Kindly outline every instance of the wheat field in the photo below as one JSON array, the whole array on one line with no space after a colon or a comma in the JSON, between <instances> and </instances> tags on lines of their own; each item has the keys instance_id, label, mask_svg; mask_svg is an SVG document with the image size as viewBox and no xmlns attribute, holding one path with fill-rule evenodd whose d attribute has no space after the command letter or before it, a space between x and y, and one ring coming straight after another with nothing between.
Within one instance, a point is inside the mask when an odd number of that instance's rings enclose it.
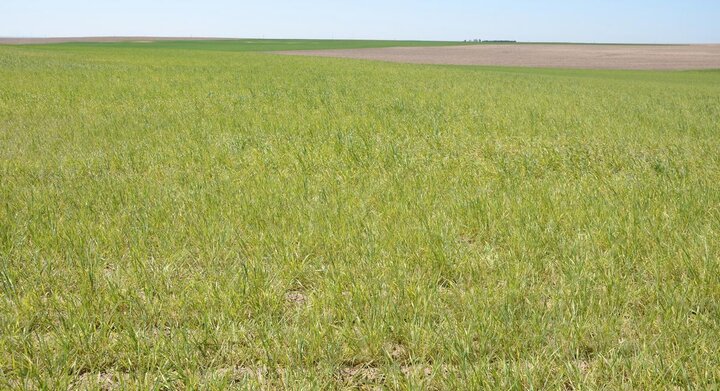
<instances>
[{"instance_id":1,"label":"wheat field","mask_svg":"<svg viewBox=\"0 0 720 391\"><path fill-rule=\"evenodd\" d=\"M204 50L191 46L154 47L140 44L0 46L0 384L2 388L49 389L625 389L715 388L720 378L720 71L645 72L430 66L287 56L249 51Z\"/></svg>"}]
</instances>

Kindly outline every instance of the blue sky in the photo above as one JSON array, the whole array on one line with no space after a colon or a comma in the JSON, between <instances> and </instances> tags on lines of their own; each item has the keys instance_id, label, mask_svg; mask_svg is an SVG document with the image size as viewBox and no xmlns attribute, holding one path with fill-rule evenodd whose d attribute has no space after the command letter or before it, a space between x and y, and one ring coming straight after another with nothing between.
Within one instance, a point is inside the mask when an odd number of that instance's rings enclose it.
<instances>
[{"instance_id":1,"label":"blue sky","mask_svg":"<svg viewBox=\"0 0 720 391\"><path fill-rule=\"evenodd\" d=\"M369 0L359 1L337 0L308 0L302 1L280 0L248 1L213 0L127 0L121 1L99 0L0 0L0 36L44 37L49 36L125 35L296 38L407 39L460 40L473 38L536 41L679 43L720 43L720 0L573 0L508 0L504 1L434 0Z\"/></svg>"}]
</instances>

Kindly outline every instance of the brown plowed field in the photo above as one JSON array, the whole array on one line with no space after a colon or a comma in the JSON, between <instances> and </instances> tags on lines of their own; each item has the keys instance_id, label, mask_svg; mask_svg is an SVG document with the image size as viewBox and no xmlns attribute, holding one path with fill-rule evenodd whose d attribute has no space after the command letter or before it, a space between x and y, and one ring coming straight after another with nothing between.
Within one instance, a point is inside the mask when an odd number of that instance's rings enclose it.
<instances>
[{"instance_id":1,"label":"brown plowed field","mask_svg":"<svg viewBox=\"0 0 720 391\"><path fill-rule=\"evenodd\" d=\"M720 45L592 45L570 44L495 44L493 45L479 45L436 47L400 47L396 48L296 51L277 52L282 54L360 59L407 63L502 66L556 68L653 70L720 69Z\"/></svg>"}]
</instances>

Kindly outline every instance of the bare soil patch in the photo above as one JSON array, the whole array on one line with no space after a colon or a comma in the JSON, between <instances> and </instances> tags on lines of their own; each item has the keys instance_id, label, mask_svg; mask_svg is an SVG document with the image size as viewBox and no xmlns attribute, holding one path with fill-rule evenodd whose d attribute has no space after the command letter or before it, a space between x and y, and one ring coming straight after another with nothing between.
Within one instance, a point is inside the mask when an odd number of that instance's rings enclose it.
<instances>
[{"instance_id":1,"label":"bare soil patch","mask_svg":"<svg viewBox=\"0 0 720 391\"><path fill-rule=\"evenodd\" d=\"M434 47L403 47L391 48L291 51L276 52L281 54L361 59L404 63L503 66L552 68L607 69L649 70L673 70L720 69L720 45L592 45L570 44L499 44L497 45L481 45Z\"/></svg>"},{"instance_id":2,"label":"bare soil patch","mask_svg":"<svg viewBox=\"0 0 720 391\"><path fill-rule=\"evenodd\" d=\"M307 295L301 291L299 290L293 290L295 291L290 291L286 293L285 298L287 303L297 305L302 305L306 303L308 299Z\"/></svg>"}]
</instances>

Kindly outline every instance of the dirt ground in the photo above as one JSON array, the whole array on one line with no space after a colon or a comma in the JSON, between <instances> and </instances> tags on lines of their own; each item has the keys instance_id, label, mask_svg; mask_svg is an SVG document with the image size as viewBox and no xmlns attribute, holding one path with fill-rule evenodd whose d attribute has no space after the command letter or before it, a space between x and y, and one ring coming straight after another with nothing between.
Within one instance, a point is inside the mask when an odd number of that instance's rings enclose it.
<instances>
[{"instance_id":1,"label":"dirt ground","mask_svg":"<svg viewBox=\"0 0 720 391\"><path fill-rule=\"evenodd\" d=\"M211 38L189 37L148 37L139 36L135 37L69 37L47 38L4 38L0 37L0 44L20 45L31 44L67 43L72 42L150 42L157 41L180 40L219 40L224 38Z\"/></svg>"},{"instance_id":2,"label":"dirt ground","mask_svg":"<svg viewBox=\"0 0 720 391\"><path fill-rule=\"evenodd\" d=\"M496 45L480 45L445 47L400 47L396 48L295 51L277 52L282 54L362 59L406 63L503 66L594 69L665 70L720 69L720 45L592 45L570 44L498 44Z\"/></svg>"}]
</instances>

